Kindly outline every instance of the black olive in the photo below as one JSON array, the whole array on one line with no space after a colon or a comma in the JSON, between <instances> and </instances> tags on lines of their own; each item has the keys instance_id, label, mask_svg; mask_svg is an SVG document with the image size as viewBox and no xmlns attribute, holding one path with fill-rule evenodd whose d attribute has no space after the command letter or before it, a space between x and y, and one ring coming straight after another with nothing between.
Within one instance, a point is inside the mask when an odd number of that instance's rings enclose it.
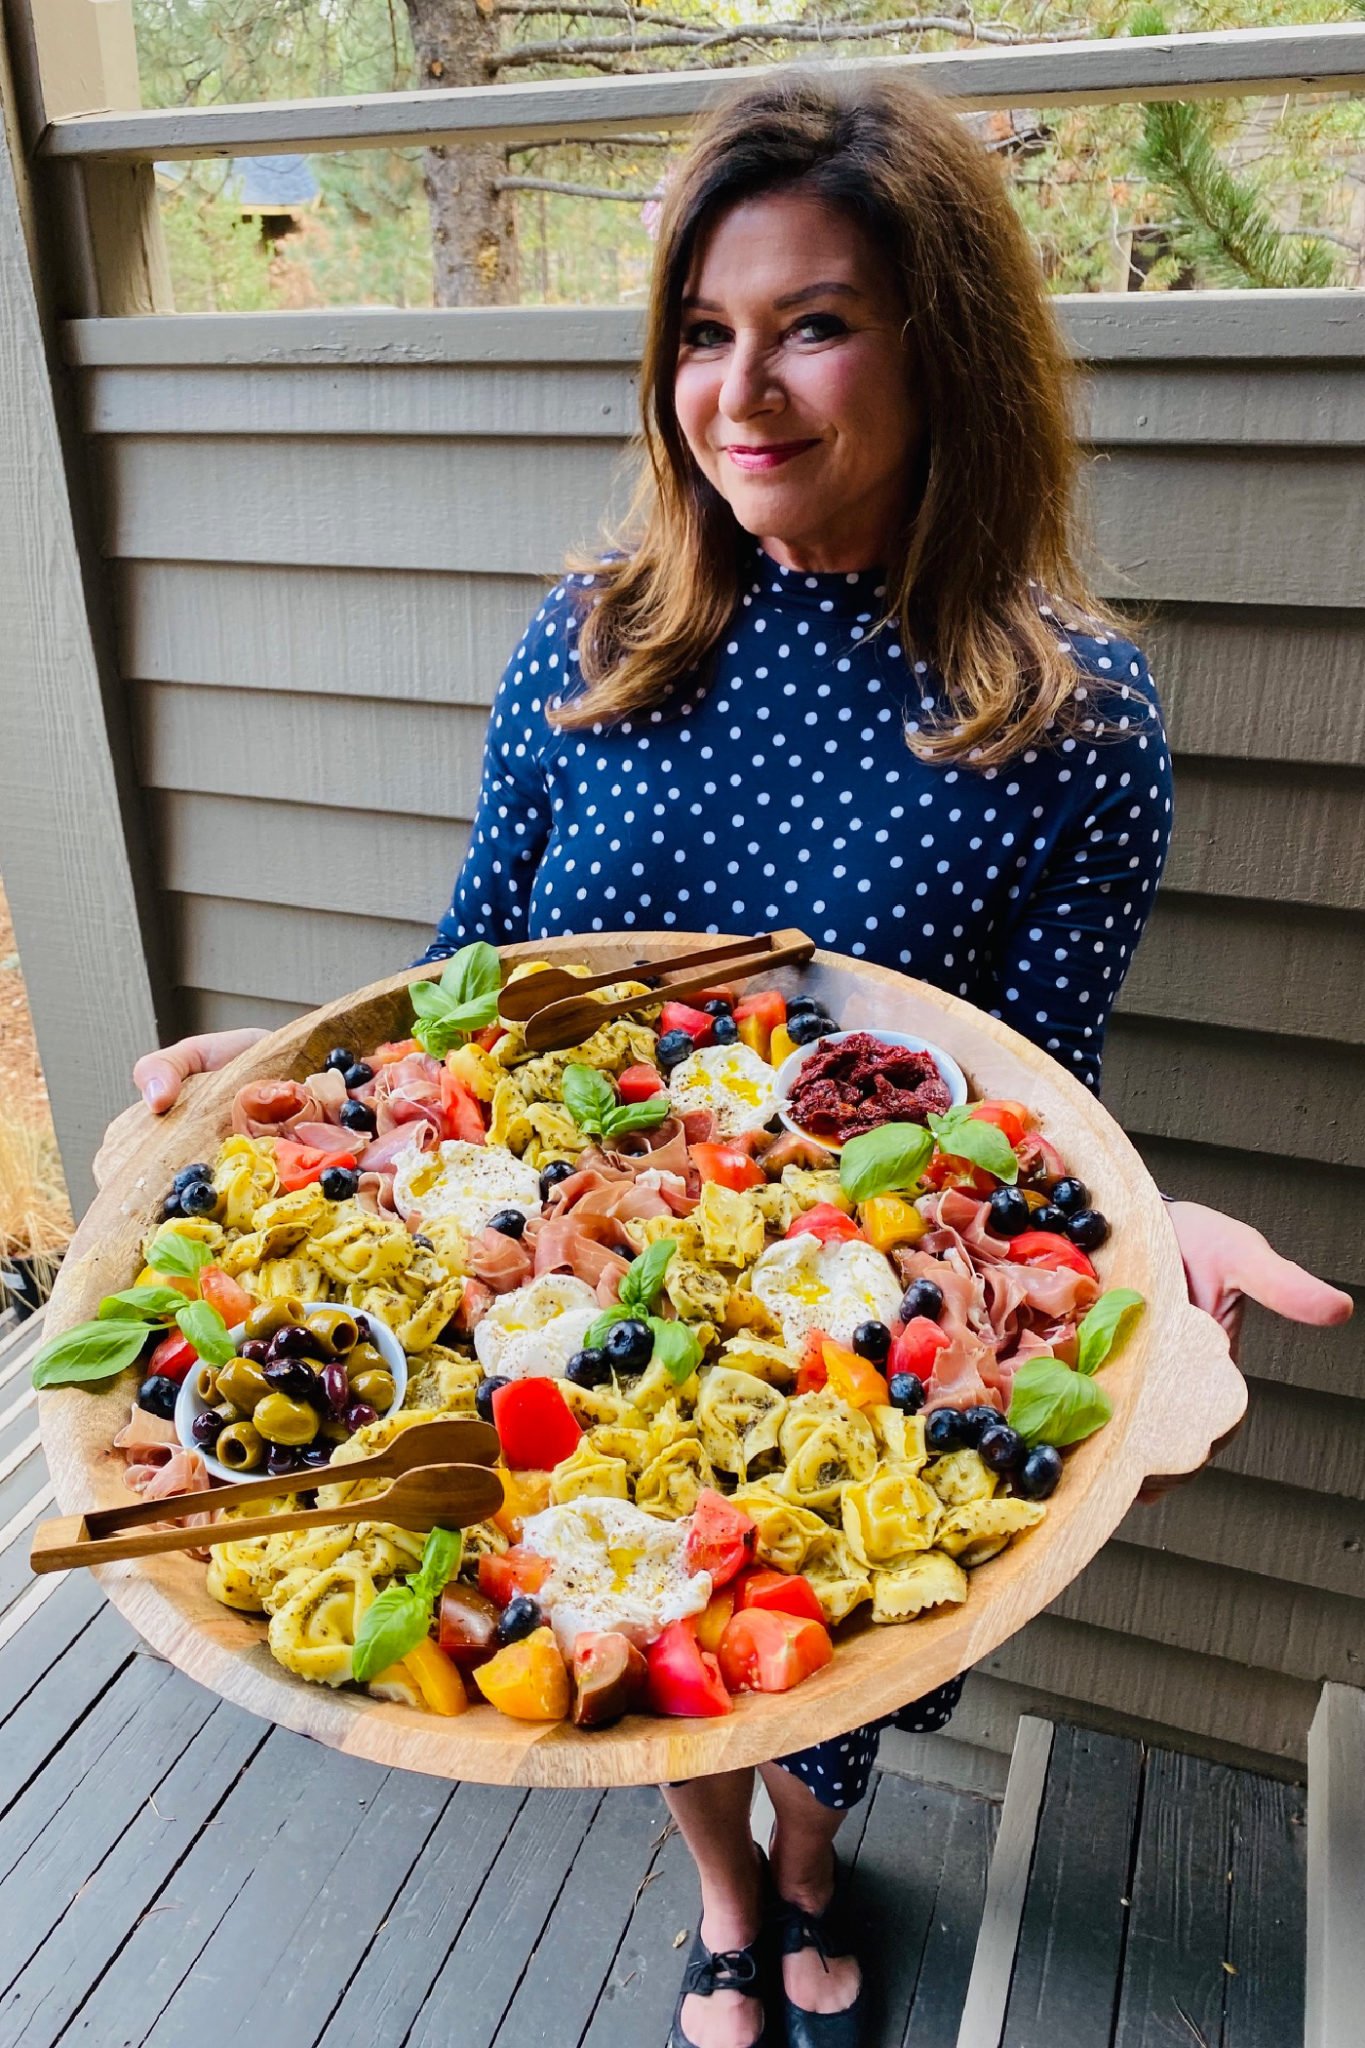
<instances>
[{"instance_id":1,"label":"black olive","mask_svg":"<svg viewBox=\"0 0 1365 2048\"><path fill-rule=\"evenodd\" d=\"M324 1410L329 1410L330 1404L322 1381L311 1366L298 1357L278 1356L267 1361L262 1368L263 1377L273 1389L297 1401L303 1401Z\"/></svg>"},{"instance_id":2,"label":"black olive","mask_svg":"<svg viewBox=\"0 0 1365 2048\"><path fill-rule=\"evenodd\" d=\"M1001 1417L995 1409L984 1406L976 1406L960 1412L959 1422L959 1442L965 1448L977 1448L985 1432L1000 1423Z\"/></svg>"},{"instance_id":3,"label":"black olive","mask_svg":"<svg viewBox=\"0 0 1365 2048\"><path fill-rule=\"evenodd\" d=\"M984 1430L976 1447L979 1455L990 1470L997 1473L1009 1473L1021 1465L1026 1455L1026 1445L1020 1433L998 1418L993 1424Z\"/></svg>"},{"instance_id":4,"label":"black olive","mask_svg":"<svg viewBox=\"0 0 1365 2048\"><path fill-rule=\"evenodd\" d=\"M788 1034L796 1046L804 1046L837 1031L839 1027L832 1019L824 1014L807 1012L790 1021L787 1026Z\"/></svg>"},{"instance_id":5,"label":"black olive","mask_svg":"<svg viewBox=\"0 0 1365 2048\"><path fill-rule=\"evenodd\" d=\"M1063 1235L1067 1233L1068 1218L1065 1213L1052 1204L1048 1203L1032 1211L1031 1224L1032 1229Z\"/></svg>"},{"instance_id":6,"label":"black olive","mask_svg":"<svg viewBox=\"0 0 1365 2048\"><path fill-rule=\"evenodd\" d=\"M303 1447L300 1461L303 1467L314 1468L328 1465L331 1455L331 1447L326 1445L314 1444Z\"/></svg>"},{"instance_id":7,"label":"black olive","mask_svg":"<svg viewBox=\"0 0 1365 2048\"><path fill-rule=\"evenodd\" d=\"M290 1446L270 1444L267 1449L265 1463L267 1474L272 1477L287 1475L299 1469L302 1461L296 1449Z\"/></svg>"},{"instance_id":8,"label":"black olive","mask_svg":"<svg viewBox=\"0 0 1365 2048\"><path fill-rule=\"evenodd\" d=\"M355 1400L349 1404L344 1413L343 1419L348 1430L353 1434L360 1429L377 1420L377 1411L372 1404L361 1400Z\"/></svg>"},{"instance_id":9,"label":"black olive","mask_svg":"<svg viewBox=\"0 0 1365 2048\"><path fill-rule=\"evenodd\" d=\"M338 1166L331 1166L323 1169L319 1177L321 1192L328 1201L339 1202L350 1199L356 1194L359 1184L359 1172L355 1169Z\"/></svg>"},{"instance_id":10,"label":"black olive","mask_svg":"<svg viewBox=\"0 0 1365 2048\"><path fill-rule=\"evenodd\" d=\"M266 1360L271 1362L283 1359L308 1357L317 1354L319 1340L305 1326L294 1324L284 1324L267 1339Z\"/></svg>"},{"instance_id":11,"label":"black olive","mask_svg":"<svg viewBox=\"0 0 1365 2048\"><path fill-rule=\"evenodd\" d=\"M366 1086L374 1077L374 1069L365 1061L359 1060L343 1071L343 1081L349 1092Z\"/></svg>"},{"instance_id":12,"label":"black olive","mask_svg":"<svg viewBox=\"0 0 1365 2048\"><path fill-rule=\"evenodd\" d=\"M238 1347L238 1356L263 1365L270 1355L268 1339L253 1339L245 1339Z\"/></svg>"},{"instance_id":13,"label":"black olive","mask_svg":"<svg viewBox=\"0 0 1365 2048\"><path fill-rule=\"evenodd\" d=\"M220 1207L220 1194L210 1181L193 1181L181 1191L179 1198L182 1210L187 1217L204 1217L212 1215Z\"/></svg>"},{"instance_id":14,"label":"black olive","mask_svg":"<svg viewBox=\"0 0 1365 2048\"><path fill-rule=\"evenodd\" d=\"M696 1048L692 1036L686 1030L676 1029L664 1033L658 1041L657 1056L661 1067L669 1071L691 1055Z\"/></svg>"},{"instance_id":15,"label":"black olive","mask_svg":"<svg viewBox=\"0 0 1365 2048\"><path fill-rule=\"evenodd\" d=\"M732 1016L733 1006L728 999L721 997L712 997L700 1005L703 1012L716 1018Z\"/></svg>"},{"instance_id":16,"label":"black olive","mask_svg":"<svg viewBox=\"0 0 1365 2048\"><path fill-rule=\"evenodd\" d=\"M542 1203L547 1200L552 1189L573 1174L578 1169L570 1162L562 1160L552 1160L541 1170L539 1190Z\"/></svg>"},{"instance_id":17,"label":"black olive","mask_svg":"<svg viewBox=\"0 0 1365 2048\"><path fill-rule=\"evenodd\" d=\"M225 1425L225 1419L215 1409L206 1409L194 1417L191 1427L191 1433L196 1444L203 1449L211 1449Z\"/></svg>"},{"instance_id":18,"label":"black olive","mask_svg":"<svg viewBox=\"0 0 1365 2048\"><path fill-rule=\"evenodd\" d=\"M1055 1182L1049 1192L1051 1204L1069 1215L1088 1207L1090 1198L1084 1183L1077 1178L1069 1176Z\"/></svg>"},{"instance_id":19,"label":"black olive","mask_svg":"<svg viewBox=\"0 0 1365 2048\"><path fill-rule=\"evenodd\" d=\"M324 1063L323 1071L337 1071L343 1073L356 1063L356 1055L349 1048L337 1047L330 1051Z\"/></svg>"},{"instance_id":20,"label":"black olive","mask_svg":"<svg viewBox=\"0 0 1365 2048\"><path fill-rule=\"evenodd\" d=\"M628 1318L613 1324L607 1335L603 1349L610 1364L618 1371L630 1373L643 1371L652 1358L654 1339L648 1324L636 1318Z\"/></svg>"},{"instance_id":21,"label":"black olive","mask_svg":"<svg viewBox=\"0 0 1365 2048\"><path fill-rule=\"evenodd\" d=\"M491 1424L493 1420L493 1394L503 1386L509 1384L507 1376L490 1376L481 1380L475 1388L475 1403L477 1415L484 1421Z\"/></svg>"},{"instance_id":22,"label":"black olive","mask_svg":"<svg viewBox=\"0 0 1365 2048\"><path fill-rule=\"evenodd\" d=\"M988 1228L1001 1237L1012 1238L1030 1227L1031 1211L1022 1193L1014 1186L1004 1186L992 1192L988 1203L989 1219Z\"/></svg>"},{"instance_id":23,"label":"black olive","mask_svg":"<svg viewBox=\"0 0 1365 2048\"><path fill-rule=\"evenodd\" d=\"M494 1231L513 1239L520 1239L524 1233L527 1219L525 1213L518 1209L509 1208L498 1212L490 1218L486 1227Z\"/></svg>"},{"instance_id":24,"label":"black olive","mask_svg":"<svg viewBox=\"0 0 1365 2048\"><path fill-rule=\"evenodd\" d=\"M162 1204L161 1215L163 1219L183 1218L185 1213L181 1206L180 1196L178 1192L173 1189L165 1198Z\"/></svg>"},{"instance_id":25,"label":"black olive","mask_svg":"<svg viewBox=\"0 0 1365 2048\"><path fill-rule=\"evenodd\" d=\"M891 1376L889 1383L890 1403L905 1414L916 1415L922 1408L925 1396L924 1384L918 1375L910 1373L898 1373Z\"/></svg>"},{"instance_id":26,"label":"black olive","mask_svg":"<svg viewBox=\"0 0 1365 2048\"><path fill-rule=\"evenodd\" d=\"M521 1639L543 1625L543 1615L537 1602L526 1594L516 1594L508 1603L500 1615L497 1624L497 1634L500 1642L505 1645Z\"/></svg>"},{"instance_id":27,"label":"black olive","mask_svg":"<svg viewBox=\"0 0 1365 2048\"><path fill-rule=\"evenodd\" d=\"M611 1377L612 1369L604 1350L599 1347L579 1349L569 1358L565 1370L565 1377L574 1385L585 1388L593 1388L604 1383Z\"/></svg>"},{"instance_id":28,"label":"black olive","mask_svg":"<svg viewBox=\"0 0 1365 2048\"><path fill-rule=\"evenodd\" d=\"M203 1181L212 1179L212 1169L207 1163L199 1162L184 1166L174 1177L173 1187L177 1194L194 1181Z\"/></svg>"},{"instance_id":29,"label":"black olive","mask_svg":"<svg viewBox=\"0 0 1365 2048\"><path fill-rule=\"evenodd\" d=\"M944 1305L944 1298L941 1288L931 1280L922 1278L913 1282L903 1296L900 1308L901 1321L906 1322L921 1317L936 1321L941 1317Z\"/></svg>"},{"instance_id":30,"label":"black olive","mask_svg":"<svg viewBox=\"0 0 1365 2048\"><path fill-rule=\"evenodd\" d=\"M354 1317L357 1330L357 1342L374 1343L374 1331L369 1319L361 1312Z\"/></svg>"},{"instance_id":31,"label":"black olive","mask_svg":"<svg viewBox=\"0 0 1365 2048\"><path fill-rule=\"evenodd\" d=\"M712 1030L712 1040L717 1045L727 1045L735 1043L739 1038L739 1026L731 1015L727 1013L716 1017Z\"/></svg>"},{"instance_id":32,"label":"black olive","mask_svg":"<svg viewBox=\"0 0 1365 2048\"><path fill-rule=\"evenodd\" d=\"M179 1391L178 1383L165 1375L155 1374L145 1379L140 1385L138 1395L138 1405L148 1412L168 1420L173 1418Z\"/></svg>"},{"instance_id":33,"label":"black olive","mask_svg":"<svg viewBox=\"0 0 1365 2048\"><path fill-rule=\"evenodd\" d=\"M851 1346L854 1352L879 1368L884 1365L889 1353L891 1341L891 1333L885 1324L876 1320L861 1323L853 1332Z\"/></svg>"},{"instance_id":34,"label":"black olive","mask_svg":"<svg viewBox=\"0 0 1365 2048\"><path fill-rule=\"evenodd\" d=\"M1087 1208L1072 1213L1067 1217L1066 1231L1071 1240L1085 1251L1091 1251L1103 1245L1109 1235L1109 1225L1107 1219L1098 1211Z\"/></svg>"},{"instance_id":35,"label":"black olive","mask_svg":"<svg viewBox=\"0 0 1365 2048\"><path fill-rule=\"evenodd\" d=\"M810 995L797 995L786 1002L786 1018L788 1029L795 1018L805 1014L827 1015L828 1012L820 1000Z\"/></svg>"},{"instance_id":36,"label":"black olive","mask_svg":"<svg viewBox=\"0 0 1365 2048\"><path fill-rule=\"evenodd\" d=\"M926 1426L926 1442L930 1450L937 1454L952 1452L962 1447L960 1428L962 1420L961 1412L951 1407L940 1407L930 1413Z\"/></svg>"},{"instance_id":37,"label":"black olive","mask_svg":"<svg viewBox=\"0 0 1365 2048\"><path fill-rule=\"evenodd\" d=\"M1028 1453L1013 1480L1014 1491L1026 1499L1036 1500L1048 1498L1055 1490L1063 1472L1063 1462L1059 1451L1051 1445L1041 1444Z\"/></svg>"},{"instance_id":38,"label":"black olive","mask_svg":"<svg viewBox=\"0 0 1365 2048\"><path fill-rule=\"evenodd\" d=\"M340 1124L349 1131L362 1131L373 1136L377 1129L376 1115L371 1107L357 1100L349 1099L341 1106L339 1113Z\"/></svg>"}]
</instances>

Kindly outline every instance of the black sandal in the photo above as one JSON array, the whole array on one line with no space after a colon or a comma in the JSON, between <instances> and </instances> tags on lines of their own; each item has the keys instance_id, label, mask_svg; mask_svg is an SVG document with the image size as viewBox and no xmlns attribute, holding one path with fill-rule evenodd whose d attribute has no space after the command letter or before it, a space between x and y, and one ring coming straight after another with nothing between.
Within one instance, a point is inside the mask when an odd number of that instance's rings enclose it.
<instances>
[{"instance_id":1,"label":"black sandal","mask_svg":"<svg viewBox=\"0 0 1365 2048\"><path fill-rule=\"evenodd\" d=\"M674 2013L668 2048L696 2048L683 2028L681 2014L685 1999L693 1992L706 1999L715 1991L731 1990L757 1999L763 2007L763 2018L752 2048L766 2048L768 2033L766 1999L766 1930L763 1926L753 1942L746 1947L718 1952L709 1951L698 1929L692 1943Z\"/></svg>"},{"instance_id":2,"label":"black sandal","mask_svg":"<svg viewBox=\"0 0 1365 2048\"><path fill-rule=\"evenodd\" d=\"M844 1875L836 1857L834 1890L827 1908L815 1914L779 1896L775 1897L780 1956L785 1956L813 1946L827 1970L830 1959L859 1956L847 1904ZM861 2048L865 2013L865 1976L851 2005L834 2013L814 2013L795 2004L779 1979L785 2014L787 2048Z\"/></svg>"}]
</instances>

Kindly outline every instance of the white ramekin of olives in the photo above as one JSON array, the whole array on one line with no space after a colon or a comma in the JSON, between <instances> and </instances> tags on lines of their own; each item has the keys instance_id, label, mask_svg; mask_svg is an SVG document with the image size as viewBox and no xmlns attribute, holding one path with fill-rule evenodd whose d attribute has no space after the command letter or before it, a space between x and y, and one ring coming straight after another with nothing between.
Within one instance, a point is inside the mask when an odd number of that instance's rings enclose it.
<instances>
[{"instance_id":1,"label":"white ramekin of olives","mask_svg":"<svg viewBox=\"0 0 1365 2048\"><path fill-rule=\"evenodd\" d=\"M337 1448L360 1428L400 1407L406 1388L408 1362L394 1333L374 1315L326 1302L304 1302L290 1298L262 1300L230 1334L237 1355L219 1367L204 1361L183 1380L175 1407L175 1426L182 1445L200 1452L210 1473L223 1480L270 1476L306 1484L306 1473L327 1464Z\"/></svg>"}]
</instances>

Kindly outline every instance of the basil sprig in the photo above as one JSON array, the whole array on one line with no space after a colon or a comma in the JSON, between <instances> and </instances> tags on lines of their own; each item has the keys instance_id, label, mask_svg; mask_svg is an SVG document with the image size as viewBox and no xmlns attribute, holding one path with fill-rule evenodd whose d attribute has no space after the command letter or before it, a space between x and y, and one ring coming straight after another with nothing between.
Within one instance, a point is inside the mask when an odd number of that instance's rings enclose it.
<instances>
[{"instance_id":1,"label":"basil sprig","mask_svg":"<svg viewBox=\"0 0 1365 2048\"><path fill-rule=\"evenodd\" d=\"M842 1148L838 1165L841 1188L856 1203L887 1191L911 1191L933 1152L934 1139L923 1123L891 1122L850 1139Z\"/></svg>"},{"instance_id":2,"label":"basil sprig","mask_svg":"<svg viewBox=\"0 0 1365 2048\"><path fill-rule=\"evenodd\" d=\"M427 1537L420 1568L402 1582L396 1582L380 1593L362 1617L352 1655L352 1674L355 1680L365 1683L407 1655L428 1634L432 1608L458 1566L462 1552L462 1532L436 1528Z\"/></svg>"},{"instance_id":3,"label":"basil sprig","mask_svg":"<svg viewBox=\"0 0 1365 2048\"><path fill-rule=\"evenodd\" d=\"M1126 1319L1145 1306L1144 1297L1132 1289L1111 1289L1101 1296L1083 1318L1078 1329L1077 1370L1084 1375L1093 1375L1111 1355Z\"/></svg>"},{"instance_id":4,"label":"basil sprig","mask_svg":"<svg viewBox=\"0 0 1365 2048\"><path fill-rule=\"evenodd\" d=\"M95 1320L74 1327L44 1345L35 1361L31 1380L36 1389L95 1383L114 1377L136 1361L149 1338L165 1334L166 1326L190 1306L214 1314L205 1303L188 1304L183 1293L172 1288L152 1285L121 1290L101 1299ZM165 1230L151 1248L154 1255L160 1247L167 1257L179 1258L179 1246L204 1254L198 1265L208 1263L208 1246ZM228 1339L229 1356L234 1350Z\"/></svg>"},{"instance_id":5,"label":"basil sprig","mask_svg":"<svg viewBox=\"0 0 1365 2048\"><path fill-rule=\"evenodd\" d=\"M172 1288L149 1285L127 1289L105 1297L101 1300L97 1313L99 1320L131 1320L146 1323L174 1319L186 1302L185 1293Z\"/></svg>"},{"instance_id":6,"label":"basil sprig","mask_svg":"<svg viewBox=\"0 0 1365 2048\"><path fill-rule=\"evenodd\" d=\"M661 1361L670 1379L680 1386L694 1373L701 1362L702 1347L694 1331L686 1323L650 1315L646 1319L654 1338L654 1358Z\"/></svg>"},{"instance_id":7,"label":"basil sprig","mask_svg":"<svg viewBox=\"0 0 1365 2048\"><path fill-rule=\"evenodd\" d=\"M1003 1132L996 1125L974 1118L972 1104L954 1105L942 1115L929 1113L927 1122L940 1151L946 1155L964 1159L1007 1183L1015 1183L1018 1172L1018 1161L1012 1147Z\"/></svg>"},{"instance_id":8,"label":"basil sprig","mask_svg":"<svg viewBox=\"0 0 1365 2048\"><path fill-rule=\"evenodd\" d=\"M1112 1403L1098 1382L1055 1358L1043 1356L1027 1360L1015 1373L1007 1421L1031 1447L1043 1442L1059 1448L1079 1442L1107 1423L1112 1414Z\"/></svg>"},{"instance_id":9,"label":"basil sprig","mask_svg":"<svg viewBox=\"0 0 1365 2048\"><path fill-rule=\"evenodd\" d=\"M236 1348L222 1315L207 1302L201 1300L182 1304L176 1312L175 1320L182 1334L205 1363L220 1367L226 1365L236 1356Z\"/></svg>"},{"instance_id":10,"label":"basil sprig","mask_svg":"<svg viewBox=\"0 0 1365 2048\"><path fill-rule=\"evenodd\" d=\"M572 1063L565 1069L562 1085L563 1102L580 1130L586 1135L609 1139L629 1132L654 1128L666 1118L671 1108L667 1094L661 1091L636 1103L620 1103L609 1079L597 1069L582 1063Z\"/></svg>"},{"instance_id":11,"label":"basil sprig","mask_svg":"<svg viewBox=\"0 0 1365 2048\"><path fill-rule=\"evenodd\" d=\"M659 1239L633 1261L619 1284L617 1303L602 1312L586 1332L584 1348L597 1348L602 1344L613 1325L628 1318L646 1321L654 1340L653 1357L661 1361L670 1378L678 1385L686 1381L701 1363L702 1349L693 1329L681 1322L665 1319L651 1312L662 1288L668 1265L677 1248L674 1239Z\"/></svg>"},{"instance_id":12,"label":"basil sprig","mask_svg":"<svg viewBox=\"0 0 1365 2048\"><path fill-rule=\"evenodd\" d=\"M496 1021L498 996L502 982L501 964L496 949L481 940L458 950L449 960L439 979L412 982L409 991L415 1018L413 1037L426 1052L439 1058L465 1042L475 1032Z\"/></svg>"},{"instance_id":13,"label":"basil sprig","mask_svg":"<svg viewBox=\"0 0 1365 2048\"><path fill-rule=\"evenodd\" d=\"M147 1253L147 1264L156 1271L177 1278L194 1278L212 1260L212 1250L202 1239L187 1236L170 1227L159 1232Z\"/></svg>"}]
</instances>

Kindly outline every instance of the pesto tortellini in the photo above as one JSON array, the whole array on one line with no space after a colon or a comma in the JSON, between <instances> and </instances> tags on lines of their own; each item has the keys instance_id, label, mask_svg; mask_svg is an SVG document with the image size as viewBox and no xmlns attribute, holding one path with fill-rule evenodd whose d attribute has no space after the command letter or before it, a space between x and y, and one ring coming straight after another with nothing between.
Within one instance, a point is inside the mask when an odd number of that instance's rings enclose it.
<instances>
[{"instance_id":1,"label":"pesto tortellini","mask_svg":"<svg viewBox=\"0 0 1365 2048\"><path fill-rule=\"evenodd\" d=\"M777 1449L782 1422L788 1407L787 1398L766 1381L732 1368L717 1366L706 1371L697 1405L697 1424L711 1461L718 1469L744 1480L752 1463L764 1454Z\"/></svg>"}]
</instances>

